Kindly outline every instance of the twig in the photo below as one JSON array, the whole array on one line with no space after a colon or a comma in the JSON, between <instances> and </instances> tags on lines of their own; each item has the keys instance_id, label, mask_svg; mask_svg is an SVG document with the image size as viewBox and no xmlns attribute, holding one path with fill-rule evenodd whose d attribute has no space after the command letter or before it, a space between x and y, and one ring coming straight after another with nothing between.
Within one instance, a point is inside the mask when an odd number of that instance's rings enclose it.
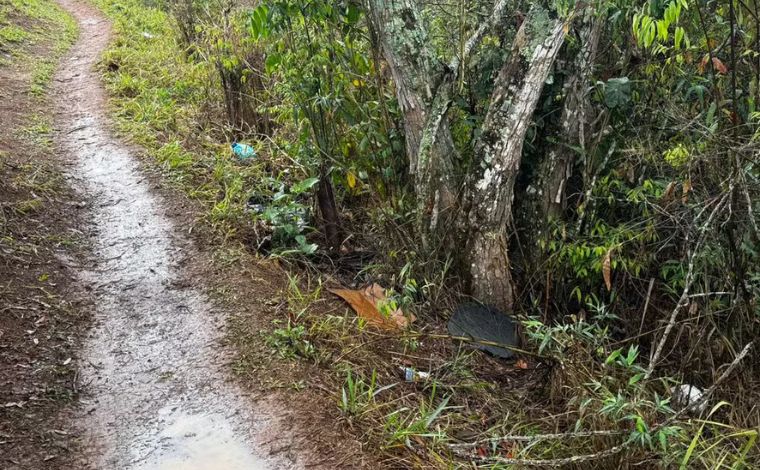
<instances>
[{"instance_id":1,"label":"twig","mask_svg":"<svg viewBox=\"0 0 760 470\"><path fill-rule=\"evenodd\" d=\"M718 211L722 208L729 194L732 194L733 184L731 184L730 190L723 195L721 199L715 206L706 221L699 229L700 233L694 248L689 255L688 269L682 293L671 314L666 328L652 356L646 373L643 379L648 379L653 372L656 365L659 360L665 345L674 326L678 315L683 307L688 304L689 292L694 279L694 270L695 258L704 239L704 236ZM695 221L699 219L709 206L705 206L695 217ZM689 232L687 230L685 244L686 246L689 242Z\"/></svg>"},{"instance_id":2,"label":"twig","mask_svg":"<svg viewBox=\"0 0 760 470\"><path fill-rule=\"evenodd\" d=\"M476 459L484 461L492 461L510 465L515 465L537 467L558 467L587 462L613 456L623 451L633 440L629 440L617 446L595 453L578 455L565 458L549 459L527 459L496 457L485 457L477 456Z\"/></svg>"},{"instance_id":3,"label":"twig","mask_svg":"<svg viewBox=\"0 0 760 470\"><path fill-rule=\"evenodd\" d=\"M502 348L517 353L545 359L551 359L551 357L543 355L508 345L492 341L484 340L463 336L457 336L445 334L415 333L407 333L405 334L392 334L382 335L369 341L361 343L338 356L334 362L338 362L355 351L369 344L391 339L413 339L417 338L448 339Z\"/></svg>"},{"instance_id":4,"label":"twig","mask_svg":"<svg viewBox=\"0 0 760 470\"><path fill-rule=\"evenodd\" d=\"M623 431L613 430L597 430L595 431L588 431L560 433L538 434L529 436L525 435L508 435L497 437L489 438L467 443L449 444L449 447L454 448L471 447L487 443L493 443L505 441L519 441L526 442L542 440L550 440L588 437L599 436L611 436L623 434Z\"/></svg>"},{"instance_id":5,"label":"twig","mask_svg":"<svg viewBox=\"0 0 760 470\"><path fill-rule=\"evenodd\" d=\"M648 308L655 279L651 277L648 288L647 295L643 311L639 330L638 335L641 335L643 328Z\"/></svg>"}]
</instances>

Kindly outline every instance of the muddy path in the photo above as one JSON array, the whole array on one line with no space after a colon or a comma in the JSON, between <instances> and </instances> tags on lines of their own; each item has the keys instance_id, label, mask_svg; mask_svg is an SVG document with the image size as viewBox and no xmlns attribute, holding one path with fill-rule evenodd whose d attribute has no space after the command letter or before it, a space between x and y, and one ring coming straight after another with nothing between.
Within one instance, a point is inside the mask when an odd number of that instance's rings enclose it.
<instances>
[{"instance_id":1,"label":"muddy path","mask_svg":"<svg viewBox=\"0 0 760 470\"><path fill-rule=\"evenodd\" d=\"M95 325L84 344L81 356L82 410L80 423L87 451L83 461L95 469L247 469L296 467L297 459L290 457L276 461L266 456L266 450L256 442L271 441L270 411L256 409L224 375L226 356L219 345L224 319L204 295L202 288L191 287L182 270L183 262L194 255L192 245L166 213L167 201L152 190L150 182L141 172L133 150L119 142L109 130L105 94L94 66L109 40L110 25L93 7L75 0L57 0L78 21L81 35L59 68L55 81L57 145L72 162L69 175L90 208L94 227L88 228L94 251L94 262L78 274L92 293L95 305Z\"/></svg>"}]
</instances>

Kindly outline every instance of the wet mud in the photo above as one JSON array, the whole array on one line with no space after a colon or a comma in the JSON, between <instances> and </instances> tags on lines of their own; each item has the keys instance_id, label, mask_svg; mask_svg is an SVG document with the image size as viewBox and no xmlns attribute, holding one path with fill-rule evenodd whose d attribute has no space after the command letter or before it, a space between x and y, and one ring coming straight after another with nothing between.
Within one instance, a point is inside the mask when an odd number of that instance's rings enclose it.
<instances>
[{"instance_id":1,"label":"wet mud","mask_svg":"<svg viewBox=\"0 0 760 470\"><path fill-rule=\"evenodd\" d=\"M94 8L75 0L58 0L78 20L81 36L61 65L56 80L58 147L71 161L70 176L90 208L93 226L90 230L95 255L92 265L82 269L79 276L91 291L95 302L95 324L82 350L81 379L84 394L80 424L88 451L84 459L91 468L114 469L239 469L294 468L293 460L275 461L253 443L272 439L267 411L255 409L225 375L226 356L219 344L224 318L205 297L202 288L191 287L183 278L182 261L192 254L192 246L162 208L167 206L141 172L133 151L113 136L104 109L107 101L94 65L109 41L110 25Z\"/></svg>"}]
</instances>

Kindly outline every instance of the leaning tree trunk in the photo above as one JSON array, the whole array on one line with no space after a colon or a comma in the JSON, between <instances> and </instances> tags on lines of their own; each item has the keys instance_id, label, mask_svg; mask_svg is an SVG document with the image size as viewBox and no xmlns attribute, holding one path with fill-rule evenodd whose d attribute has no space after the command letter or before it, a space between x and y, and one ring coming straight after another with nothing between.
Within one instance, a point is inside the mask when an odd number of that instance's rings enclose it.
<instances>
[{"instance_id":1,"label":"leaning tree trunk","mask_svg":"<svg viewBox=\"0 0 760 470\"><path fill-rule=\"evenodd\" d=\"M515 182L522 157L523 142L545 82L565 38L566 24L560 20L548 20L546 13L534 8L521 26L514 41L510 58L501 69L493 90L489 107L476 150L476 156L480 159L483 170L468 189L470 234L468 252L472 293L479 300L507 311L512 309L514 298L508 250L508 229L511 224Z\"/></svg>"},{"instance_id":2,"label":"leaning tree trunk","mask_svg":"<svg viewBox=\"0 0 760 470\"><path fill-rule=\"evenodd\" d=\"M448 226L447 221L453 219L457 201L453 162L457 153L445 115L450 103L448 88L440 84L450 81L446 69L429 48L429 40L417 7L412 0L368 0L368 12L385 58L390 68L396 87L397 98L404 116L406 150L409 162L409 170L414 179L417 199L418 229L427 248L432 248L433 243L441 239Z\"/></svg>"},{"instance_id":3,"label":"leaning tree trunk","mask_svg":"<svg viewBox=\"0 0 760 470\"><path fill-rule=\"evenodd\" d=\"M585 133L589 106L589 82L592 74L603 24L604 17L597 16L594 9L589 7L583 15L580 33L581 47L571 64L571 70L563 88L565 99L560 122L560 142L551 149L540 171L540 176L543 180L542 197L542 207L545 221L554 218L559 218L566 206L566 184L571 175L578 150L585 151Z\"/></svg>"}]
</instances>

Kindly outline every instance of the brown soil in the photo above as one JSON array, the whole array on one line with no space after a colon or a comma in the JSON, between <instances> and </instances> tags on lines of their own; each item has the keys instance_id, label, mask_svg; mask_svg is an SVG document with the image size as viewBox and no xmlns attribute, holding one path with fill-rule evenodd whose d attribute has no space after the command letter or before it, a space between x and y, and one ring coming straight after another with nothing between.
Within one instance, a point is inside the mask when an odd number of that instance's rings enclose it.
<instances>
[{"instance_id":1,"label":"brown soil","mask_svg":"<svg viewBox=\"0 0 760 470\"><path fill-rule=\"evenodd\" d=\"M32 124L30 117L44 115L49 107L49 100L30 95L31 73L29 60L14 60L12 64L0 66L0 469L47 469L70 468L77 448L77 436L70 417L78 394L76 362L78 345L89 322L89 312L75 281L74 271L86 250L78 226L85 220L82 207L62 176L62 162L53 151L30 141L49 137L25 134L24 129ZM44 57L51 54L51 44L40 42L21 51L31 57ZM28 22L16 22L29 29L35 25Z\"/></svg>"}]
</instances>

